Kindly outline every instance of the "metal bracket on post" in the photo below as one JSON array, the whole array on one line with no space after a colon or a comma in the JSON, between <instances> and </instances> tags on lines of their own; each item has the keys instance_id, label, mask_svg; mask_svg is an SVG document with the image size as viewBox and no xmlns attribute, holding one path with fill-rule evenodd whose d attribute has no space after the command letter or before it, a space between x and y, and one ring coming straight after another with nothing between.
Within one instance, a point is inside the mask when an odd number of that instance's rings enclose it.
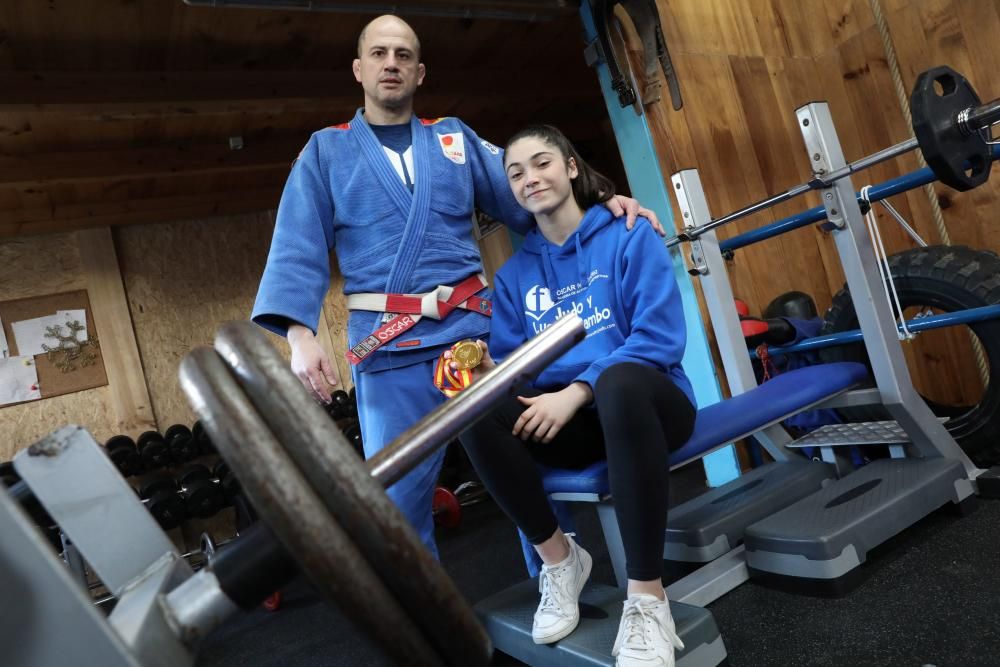
<instances>
[{"instance_id":1,"label":"metal bracket on post","mask_svg":"<svg viewBox=\"0 0 1000 667\"><path fill-rule=\"evenodd\" d=\"M691 242L693 260L697 263L691 274L701 276L702 289L731 393L735 396L755 388L757 384L734 303L734 297L716 233L708 230ZM689 169L673 174L671 181L686 227L699 226L710 221L711 217L703 187L696 169ZM789 460L793 455L784 447L793 440L780 425L772 425L753 435L777 461Z\"/></svg>"},{"instance_id":2,"label":"metal bracket on post","mask_svg":"<svg viewBox=\"0 0 1000 667\"><path fill-rule=\"evenodd\" d=\"M937 419L914 389L898 338L895 319L883 286L871 240L865 226L850 176L844 175L821 190L823 205L830 223L836 228L833 235L844 270L870 361L883 404L911 438L916 452L925 457L945 456L961 461L969 477L973 478L980 472ZM796 109L796 117L817 178L844 168L847 164L826 102L815 102Z\"/></svg>"}]
</instances>

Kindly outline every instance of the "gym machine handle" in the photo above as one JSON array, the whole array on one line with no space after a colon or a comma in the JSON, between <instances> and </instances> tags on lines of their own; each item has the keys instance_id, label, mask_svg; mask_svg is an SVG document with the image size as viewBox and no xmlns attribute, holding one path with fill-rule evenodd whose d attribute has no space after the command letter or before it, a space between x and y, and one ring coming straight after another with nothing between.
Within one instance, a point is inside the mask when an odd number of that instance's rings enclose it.
<instances>
[{"instance_id":1,"label":"gym machine handle","mask_svg":"<svg viewBox=\"0 0 1000 667\"><path fill-rule=\"evenodd\" d=\"M274 592L290 582L298 573L298 568L264 522L257 522L244 531L238 539L215 555L210 566L218 580L221 589L234 603L244 609L251 609Z\"/></svg>"}]
</instances>

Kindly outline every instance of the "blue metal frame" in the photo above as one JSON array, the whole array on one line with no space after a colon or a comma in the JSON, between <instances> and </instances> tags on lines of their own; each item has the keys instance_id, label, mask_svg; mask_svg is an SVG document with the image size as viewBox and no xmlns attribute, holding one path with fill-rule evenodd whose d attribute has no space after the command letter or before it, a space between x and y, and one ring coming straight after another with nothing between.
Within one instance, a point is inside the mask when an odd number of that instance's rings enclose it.
<instances>
[{"instance_id":1,"label":"blue metal frame","mask_svg":"<svg viewBox=\"0 0 1000 667\"><path fill-rule=\"evenodd\" d=\"M617 95L613 90L606 64L600 61L596 69L633 196L655 212L666 230L675 232L666 179L661 174L651 133L645 117L636 115L631 107L623 110L619 105ZM723 399L694 288L680 252L671 250L673 265L684 308L687 330L687 343L683 366L693 385L697 402L702 406L713 404ZM702 459L708 483L712 487L721 485L738 477L741 473L735 450L732 445L718 450ZM589 2L585 0L581 3L581 15L587 41L592 43L596 38L596 29L593 22Z\"/></svg>"},{"instance_id":2,"label":"blue metal frame","mask_svg":"<svg viewBox=\"0 0 1000 667\"><path fill-rule=\"evenodd\" d=\"M990 320L1000 318L1000 305L991 305L918 318L907 321L907 328L912 332L917 333L922 331ZM860 329L847 331L813 337L793 345L776 347L768 347L768 355L774 356L860 342L863 337ZM757 357L756 351L752 351L750 356ZM896 327L902 332L902 326Z\"/></svg>"},{"instance_id":3,"label":"blue metal frame","mask_svg":"<svg viewBox=\"0 0 1000 667\"><path fill-rule=\"evenodd\" d=\"M720 242L721 252L732 251L774 237L798 228L825 220L826 214L823 206L818 206L773 223ZM874 186L869 191L869 200L875 202L936 181L936 177L930 168L923 168ZM1000 160L1000 145L994 145L992 151L992 160Z\"/></svg>"}]
</instances>

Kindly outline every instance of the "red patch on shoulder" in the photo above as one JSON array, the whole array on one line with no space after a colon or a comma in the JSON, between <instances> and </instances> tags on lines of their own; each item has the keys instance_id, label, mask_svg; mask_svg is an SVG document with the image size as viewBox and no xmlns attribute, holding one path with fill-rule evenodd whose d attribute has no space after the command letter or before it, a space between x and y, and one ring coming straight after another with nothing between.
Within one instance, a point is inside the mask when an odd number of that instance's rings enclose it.
<instances>
[{"instance_id":1,"label":"red patch on shoulder","mask_svg":"<svg viewBox=\"0 0 1000 667\"><path fill-rule=\"evenodd\" d=\"M419 119L421 124L426 126L435 124L445 119L444 117L440 117L435 119Z\"/></svg>"},{"instance_id":2,"label":"red patch on shoulder","mask_svg":"<svg viewBox=\"0 0 1000 667\"><path fill-rule=\"evenodd\" d=\"M329 126L330 129L333 129L346 130L350 129L350 123L348 122L344 122L346 123L337 124Z\"/></svg>"}]
</instances>

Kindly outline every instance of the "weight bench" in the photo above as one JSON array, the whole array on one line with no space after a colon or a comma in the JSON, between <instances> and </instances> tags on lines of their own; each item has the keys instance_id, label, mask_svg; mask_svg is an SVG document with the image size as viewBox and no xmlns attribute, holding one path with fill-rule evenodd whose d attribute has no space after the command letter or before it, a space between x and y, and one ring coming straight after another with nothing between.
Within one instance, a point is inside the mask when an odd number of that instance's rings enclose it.
<instances>
[{"instance_id":1,"label":"weight bench","mask_svg":"<svg viewBox=\"0 0 1000 667\"><path fill-rule=\"evenodd\" d=\"M624 550L611 498L606 462L601 461L581 470L546 469L543 476L545 490L553 500L595 502L619 588L589 583L583 594L580 626L570 636L551 646L534 645L530 636L533 615L537 602L537 582L530 579L479 603L476 608L498 649L530 664L564 665L579 664L614 664L609 652L616 632L626 579ZM817 491L836 474L832 465L804 460L765 465L729 484L740 484L736 490L712 490L695 500L705 499L701 508L688 513L680 531L673 527L677 520L671 513L665 544L665 558L673 551L700 557L684 559L703 561L731 552L734 558L742 558L743 550L733 551L747 526ZM671 470L680 467L732 442L758 432L847 391L867 378L867 369L860 363L841 362L788 371L742 394L700 409L689 441L670 455ZM672 611L685 649L677 654L677 666L716 665L726 658L725 646L709 610L683 602L675 590L668 589ZM701 584L683 596L686 601L705 605L705 586ZM732 577L721 594L716 579L708 586L715 598L734 587ZM694 525L709 512L718 518L705 524ZM747 579L745 565L734 585Z\"/></svg>"}]
</instances>

